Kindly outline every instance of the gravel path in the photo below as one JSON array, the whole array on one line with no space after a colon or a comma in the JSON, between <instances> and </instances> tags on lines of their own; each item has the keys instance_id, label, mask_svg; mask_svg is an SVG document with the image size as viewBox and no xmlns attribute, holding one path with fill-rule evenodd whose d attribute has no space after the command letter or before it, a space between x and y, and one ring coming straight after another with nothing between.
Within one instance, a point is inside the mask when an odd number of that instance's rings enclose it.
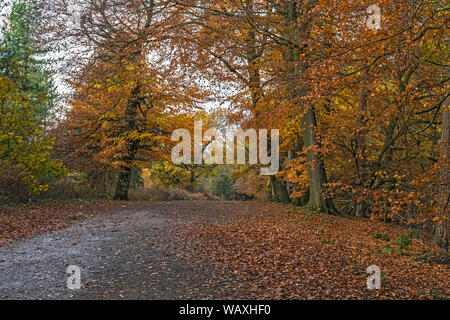
<instances>
[{"instance_id":1,"label":"gravel path","mask_svg":"<svg viewBox=\"0 0 450 320\"><path fill-rule=\"evenodd\" d=\"M0 248L0 299L219 299L236 297L237 293L233 291L233 279L218 274L211 267L195 263L188 263L177 254L177 248L182 248L182 244L173 234L173 230L187 224L206 220L212 223L220 223L232 215L247 214L238 209L243 205L233 202L179 201L172 202L134 203L81 222L67 229L40 235L35 237L14 242ZM78 290L69 290L66 283L69 276L66 272L69 265L75 265L81 268L82 289Z\"/></svg>"}]
</instances>

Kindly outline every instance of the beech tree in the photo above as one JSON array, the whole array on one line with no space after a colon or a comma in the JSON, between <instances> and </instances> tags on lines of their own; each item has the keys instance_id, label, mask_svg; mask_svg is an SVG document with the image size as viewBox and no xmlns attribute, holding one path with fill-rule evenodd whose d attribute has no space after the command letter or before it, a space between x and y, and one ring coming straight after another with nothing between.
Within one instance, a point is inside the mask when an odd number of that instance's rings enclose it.
<instances>
[{"instance_id":1,"label":"beech tree","mask_svg":"<svg viewBox=\"0 0 450 320\"><path fill-rule=\"evenodd\" d=\"M42 34L53 42L66 44L67 59L64 66L75 95L67 102L72 107L60 129L62 139L57 147L66 151L66 161L74 168L81 168L76 159L93 159L82 163L95 170L96 164L118 174L114 199L127 199L133 167L151 166L151 162L168 160L171 144L169 136L174 128L191 128L198 104L216 102L228 106L227 125L259 129L281 129L280 159L282 172L269 178L272 200L304 205L311 209L333 214L340 213L407 224L420 224L434 229L438 242L446 243L448 219L446 147L448 120L445 104L448 99L448 43L446 36L448 21L448 6L438 1L383 0L376 3L381 12L369 12L366 1L308 1L294 0L206 1L198 0L162 1L140 0L79 0L76 7L79 13L76 17L63 0L47 0L39 7L43 17L51 22ZM373 18L381 24L375 28L369 21ZM194 167L186 167L193 177Z\"/></svg>"},{"instance_id":2,"label":"beech tree","mask_svg":"<svg viewBox=\"0 0 450 320\"><path fill-rule=\"evenodd\" d=\"M75 90L72 109L66 122L71 130L81 141L79 150L85 151L88 145L96 145L91 149L99 151L94 157L100 161L112 162L118 173L117 185L114 197L117 200L127 200L133 165L158 158L157 147L166 145L171 133L169 115L192 106L196 98L201 97L199 92L177 67L177 61L183 59L183 55L173 46L174 34L168 32L177 24L178 18L167 1L129 1L125 4L121 1L79 1L79 25L67 26L59 20L59 15L68 15L67 4L63 1L47 2L51 9L43 13L53 13L53 25L48 32L53 41L79 41L79 47L75 48L75 60L68 62L79 70L70 81ZM62 32L54 33L58 26L62 28ZM164 59L172 60L169 65ZM81 56L80 51L89 56Z\"/></svg>"}]
</instances>

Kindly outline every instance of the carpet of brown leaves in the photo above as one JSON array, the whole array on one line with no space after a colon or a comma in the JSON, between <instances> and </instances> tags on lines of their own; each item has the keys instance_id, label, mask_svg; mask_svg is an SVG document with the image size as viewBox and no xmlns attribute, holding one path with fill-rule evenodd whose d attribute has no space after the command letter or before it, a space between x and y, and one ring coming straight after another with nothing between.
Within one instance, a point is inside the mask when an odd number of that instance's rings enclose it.
<instances>
[{"instance_id":1,"label":"carpet of brown leaves","mask_svg":"<svg viewBox=\"0 0 450 320\"><path fill-rule=\"evenodd\" d=\"M420 259L426 252L428 255L436 253L437 248L432 244L427 234L422 233L416 238L412 239L408 249L400 251L396 240L412 231L399 226L358 218L338 217L308 212L302 209L279 205L255 203L236 203L235 211L247 211L241 217L233 215L227 223L221 224L208 222L194 223L177 231L184 241L183 253L187 258L212 263L215 267L232 275L239 279L241 297L253 299L448 299L449 294L450 267L446 264L429 263ZM382 272L382 290L368 290L366 269L373 264L379 266ZM393 249L386 252L387 240L374 237L375 233L388 236Z\"/></svg>"},{"instance_id":2,"label":"carpet of brown leaves","mask_svg":"<svg viewBox=\"0 0 450 320\"><path fill-rule=\"evenodd\" d=\"M118 202L100 201L87 202L85 201L73 201L71 202L49 202L17 206L4 206L0 207L0 245L4 245L12 240L25 237L29 237L46 232L58 230L66 228L78 220L89 218L112 208L117 207Z\"/></svg>"}]
</instances>

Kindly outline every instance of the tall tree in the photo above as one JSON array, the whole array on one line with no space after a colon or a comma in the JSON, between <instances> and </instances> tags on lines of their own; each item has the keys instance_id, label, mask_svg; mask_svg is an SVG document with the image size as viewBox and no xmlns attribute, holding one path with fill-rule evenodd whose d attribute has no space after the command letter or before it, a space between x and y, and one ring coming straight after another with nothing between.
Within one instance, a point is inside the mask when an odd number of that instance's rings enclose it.
<instances>
[{"instance_id":1,"label":"tall tree","mask_svg":"<svg viewBox=\"0 0 450 320\"><path fill-rule=\"evenodd\" d=\"M30 97L31 102L35 104L35 116L37 121L43 124L52 117L52 109L54 109L58 98L56 90L51 74L51 68L48 56L51 51L50 48L39 42L39 33L40 26L43 22L37 16L37 1L33 0L15 0L12 5L8 24L3 26L4 30L4 40L9 49L13 52L16 63L17 73L18 78L14 80L20 81L22 91ZM45 98L41 97L45 94Z\"/></svg>"},{"instance_id":2,"label":"tall tree","mask_svg":"<svg viewBox=\"0 0 450 320\"><path fill-rule=\"evenodd\" d=\"M49 133L44 131L35 117L37 109L46 98L46 92L41 92L39 96L30 98L30 94L23 90L19 65L15 56L15 52L10 50L5 44L0 42L0 165L2 172L0 180L11 178L9 183L2 180L2 189L0 193L7 197L18 198L24 200L31 194L38 193L47 189L48 179L61 173L62 169L60 162L53 159L51 154L54 138ZM28 186L23 194L10 195L11 181L23 181Z\"/></svg>"}]
</instances>

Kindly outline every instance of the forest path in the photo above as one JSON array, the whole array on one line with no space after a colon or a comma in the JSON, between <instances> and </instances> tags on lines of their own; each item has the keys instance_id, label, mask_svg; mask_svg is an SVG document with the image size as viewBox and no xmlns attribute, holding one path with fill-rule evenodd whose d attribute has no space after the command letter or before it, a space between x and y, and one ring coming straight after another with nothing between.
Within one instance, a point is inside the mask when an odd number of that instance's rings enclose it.
<instances>
[{"instance_id":1,"label":"forest path","mask_svg":"<svg viewBox=\"0 0 450 320\"><path fill-rule=\"evenodd\" d=\"M248 214L248 211L238 209L250 205L234 202L194 201L178 201L174 202L158 202L136 203L117 208L93 218L82 221L66 229L43 234L27 239L16 241L0 248L0 299L217 299L235 296L232 278L217 274L212 267L194 262L188 263L178 254L185 243L174 235L175 230L196 222L220 223L234 217ZM70 275L66 272L69 265L78 266L81 270L81 290L71 290L67 289L67 280Z\"/></svg>"}]
</instances>

